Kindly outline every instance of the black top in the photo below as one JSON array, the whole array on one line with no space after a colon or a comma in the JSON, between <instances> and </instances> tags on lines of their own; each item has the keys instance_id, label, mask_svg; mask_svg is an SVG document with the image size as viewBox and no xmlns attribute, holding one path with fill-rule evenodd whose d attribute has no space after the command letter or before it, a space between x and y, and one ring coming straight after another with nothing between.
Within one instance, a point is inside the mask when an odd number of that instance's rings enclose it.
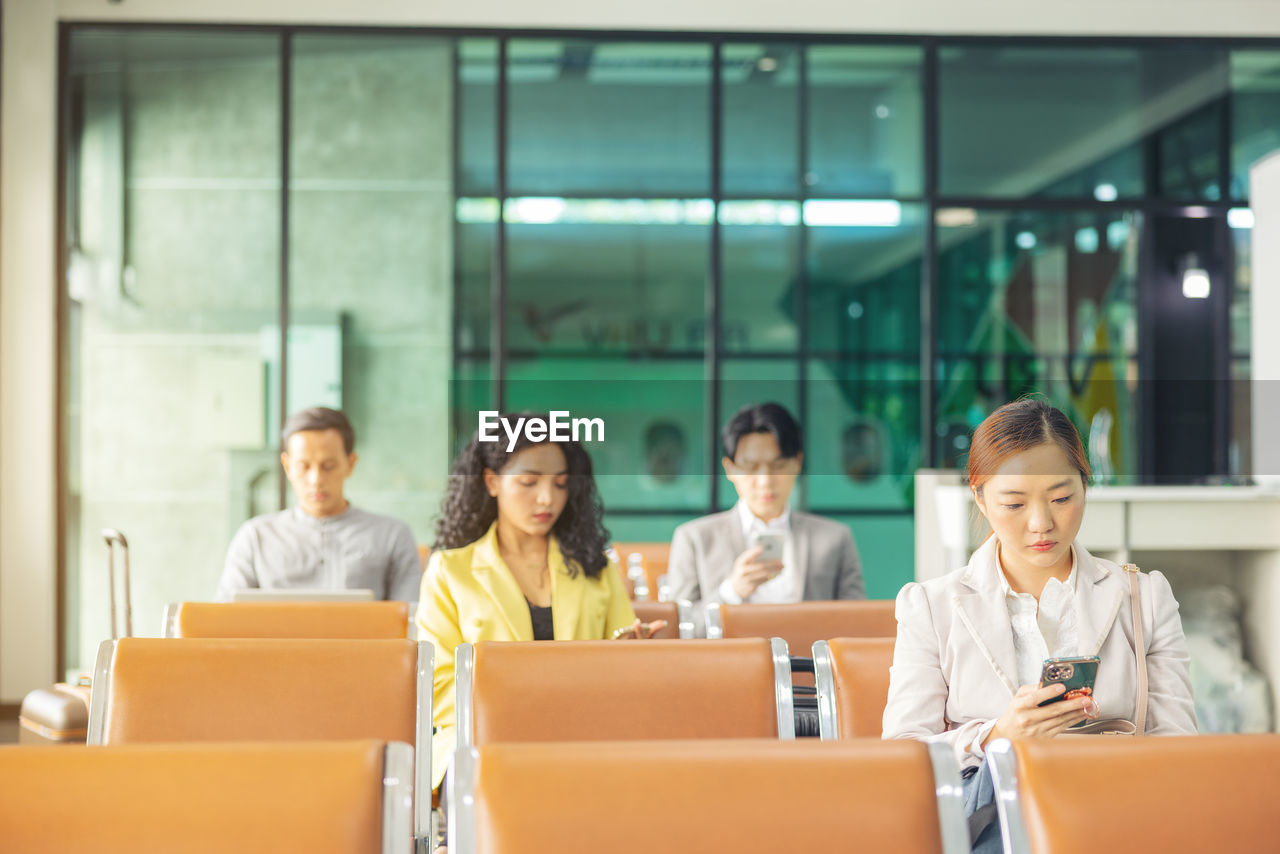
<instances>
[{"instance_id":1,"label":"black top","mask_svg":"<svg viewBox=\"0 0 1280 854\"><path fill-rule=\"evenodd\" d=\"M554 640L554 632L551 606L542 607L534 605L526 599L529 607L533 630L533 637L534 641L549 640Z\"/></svg>"}]
</instances>

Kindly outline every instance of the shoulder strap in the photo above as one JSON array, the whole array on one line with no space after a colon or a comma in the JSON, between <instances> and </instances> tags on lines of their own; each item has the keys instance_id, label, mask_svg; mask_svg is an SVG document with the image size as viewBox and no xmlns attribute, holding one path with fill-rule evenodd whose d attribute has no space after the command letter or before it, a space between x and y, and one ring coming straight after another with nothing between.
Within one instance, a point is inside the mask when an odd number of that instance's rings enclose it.
<instances>
[{"instance_id":1,"label":"shoulder strap","mask_svg":"<svg viewBox=\"0 0 1280 854\"><path fill-rule=\"evenodd\" d=\"M1148 695L1148 685L1146 659L1145 638L1141 609L1139 575L1140 569L1132 563L1125 563L1121 566L1129 577L1131 590L1131 609L1137 668L1137 697L1135 719L1136 735L1145 735Z\"/></svg>"}]
</instances>

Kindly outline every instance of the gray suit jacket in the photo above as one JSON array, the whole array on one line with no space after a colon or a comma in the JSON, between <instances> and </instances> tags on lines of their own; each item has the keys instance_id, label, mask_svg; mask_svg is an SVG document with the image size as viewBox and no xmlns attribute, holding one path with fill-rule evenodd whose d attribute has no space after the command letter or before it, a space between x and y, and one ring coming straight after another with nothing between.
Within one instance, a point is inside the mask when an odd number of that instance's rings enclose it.
<instances>
[{"instance_id":1,"label":"gray suit jacket","mask_svg":"<svg viewBox=\"0 0 1280 854\"><path fill-rule=\"evenodd\" d=\"M703 614L706 604L720 601L719 588L731 573L734 562L747 547L738 510L732 509L686 522L674 531L668 567L668 579L674 598L691 600L695 605L695 622L701 635L705 625ZM789 518L795 558L804 579L804 600L865 599L865 593L859 557L850 530L842 524L816 515L792 511Z\"/></svg>"}]
</instances>

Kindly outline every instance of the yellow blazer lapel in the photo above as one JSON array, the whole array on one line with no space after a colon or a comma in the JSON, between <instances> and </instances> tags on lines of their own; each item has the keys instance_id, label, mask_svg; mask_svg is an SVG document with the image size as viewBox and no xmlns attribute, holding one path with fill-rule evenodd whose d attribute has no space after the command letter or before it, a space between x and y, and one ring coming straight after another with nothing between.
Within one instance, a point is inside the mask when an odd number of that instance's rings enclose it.
<instances>
[{"instance_id":1,"label":"yellow blazer lapel","mask_svg":"<svg viewBox=\"0 0 1280 854\"><path fill-rule=\"evenodd\" d=\"M576 577L570 577L569 569L558 541L555 537L550 537L548 547L548 561L552 592L552 612L554 636L556 640L567 640L579 638L577 630L582 610L582 601L585 591L584 575L580 570ZM604 571L616 571L613 566L607 566Z\"/></svg>"},{"instance_id":2,"label":"yellow blazer lapel","mask_svg":"<svg viewBox=\"0 0 1280 854\"><path fill-rule=\"evenodd\" d=\"M473 576L480 587L491 597L508 628L512 638L519 640L533 640L532 624L526 600L518 584L498 553L495 523L475 547L473 554Z\"/></svg>"},{"instance_id":3,"label":"yellow blazer lapel","mask_svg":"<svg viewBox=\"0 0 1280 854\"><path fill-rule=\"evenodd\" d=\"M1012 628L1003 592L996 574L999 570L996 564L995 537L991 538L974 553L962 581L976 592L955 596L958 617L1000 680L1008 688L1011 697L1017 690L1017 661Z\"/></svg>"},{"instance_id":4,"label":"yellow blazer lapel","mask_svg":"<svg viewBox=\"0 0 1280 854\"><path fill-rule=\"evenodd\" d=\"M1109 595L1102 583L1111 573L1081 546L1076 543L1077 578L1076 609L1079 655L1097 655L1111 630L1123 603L1124 593L1119 588Z\"/></svg>"}]
</instances>

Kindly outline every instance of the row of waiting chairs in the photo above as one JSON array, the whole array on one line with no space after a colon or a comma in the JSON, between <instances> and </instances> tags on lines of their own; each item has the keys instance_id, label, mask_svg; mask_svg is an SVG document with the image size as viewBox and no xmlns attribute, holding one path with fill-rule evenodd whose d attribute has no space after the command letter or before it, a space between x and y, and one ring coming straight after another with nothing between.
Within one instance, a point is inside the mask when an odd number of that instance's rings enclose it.
<instances>
[{"instance_id":1,"label":"row of waiting chairs","mask_svg":"<svg viewBox=\"0 0 1280 854\"><path fill-rule=\"evenodd\" d=\"M185 602L166 605L163 623L163 637L279 637L410 638L412 611L410 603L390 601L386 602L270 602L230 603ZM716 639L742 637L783 637L791 649L811 649L814 641L836 637L892 637L897 633L893 600L867 600L863 601L812 601L790 604L710 605L706 610L706 637ZM659 638L692 638L695 633L693 606L684 601L644 601L632 603L638 617L648 623L662 618L667 624Z\"/></svg>"},{"instance_id":2,"label":"row of waiting chairs","mask_svg":"<svg viewBox=\"0 0 1280 854\"><path fill-rule=\"evenodd\" d=\"M968 850L954 759L946 747L915 742L852 741L839 744L712 740L696 742L623 742L496 744L459 751L451 777L450 852L524 854L588 850L648 854L656 848L671 851L939 852L953 854ZM0 799L0 849L34 854L75 850L122 854L307 851L311 854L409 854L411 790L409 745L364 741L280 744L132 745L83 750L30 746L0 748L0 779L15 781ZM1274 852L1273 810L1280 759L1280 735L996 742L990 750L1008 854L1071 854L1086 850L1198 854L1205 851Z\"/></svg>"},{"instance_id":3,"label":"row of waiting chairs","mask_svg":"<svg viewBox=\"0 0 1280 854\"><path fill-rule=\"evenodd\" d=\"M626 644L582 642L573 644L480 644L470 656L474 678L477 659L499 692L485 694L484 705L520 713L516 726L528 726L531 719L548 717L563 729L560 733L511 731L512 716L477 716L468 743L483 751L489 746L523 738L543 740L676 737L702 740L726 734L756 736L759 742L777 742L785 733L783 726L786 691L778 690L781 672L790 663L779 643L763 641L678 643ZM270 707L280 685L299 675L302 683L323 684L326 680L337 684L338 700L362 702L366 710L376 714L383 701L368 702L368 696L335 666L341 661L358 664L357 670L368 673L365 651L385 643L275 641L266 645L241 642L126 640L112 648L111 656L101 656L95 696L101 704L94 716L95 742L118 744L137 738L151 740L162 731L154 724L142 727L145 716L131 724L125 719L138 710L155 713L145 696L124 697L123 684L143 681L147 673L166 683L173 673L186 673L185 679L172 686L159 724L171 727L164 738L206 737L211 733L200 715L220 716L228 706L251 705L258 713L240 715L253 737L337 737L330 731L305 734L290 726L279 734L263 730L257 724L325 712L333 702L327 695L304 696L290 688L283 693L292 699L283 709ZM669 702L655 687L647 691L632 674L625 674L624 687L633 694L613 710L599 705L598 695L615 695L615 674L642 664L660 684L684 666L691 655L728 659L751 647L754 664L733 660L725 670L753 673L758 689L753 713L734 723L715 716L733 711L743 703L706 700L679 708L672 721L646 714ZM214 670L173 656L204 648L218 650L223 660ZM325 654L315 658L328 666L324 674L304 668L295 650L313 646ZM513 671L528 681L515 699L502 697L501 688ZM420 705L413 738L429 751L430 741L420 731L422 720L430 720L428 689L424 716ZM431 671L429 658L417 663L417 694L421 697ZM829 643L833 681L839 679L841 640ZM262 660L277 657L272 649L291 650L281 667L261 669ZM132 651L136 643L156 647L135 662L119 653ZM701 679L673 686L676 695L699 691ZM1259 791L1275 794L1274 777L1257 779ZM363 648L355 658L332 655L338 647ZM228 691L245 671L254 671L242 691ZM557 675L570 677L570 696L551 680ZM197 734L185 735L173 717L184 718ZM578 660L593 648L606 657L598 661ZM814 655L821 686L823 657L821 644ZM754 729L745 732L734 729L748 717L754 717ZM540 677L528 672L542 660L547 672ZM249 737L224 729L217 732L217 738ZM429 757L418 756L418 769L429 768ZM258 651L250 656L237 646L256 646ZM415 647L410 641L389 641L391 645ZM536 697L545 705L540 710L529 705ZM695 729L708 721L718 725L706 730ZM702 748L685 741L685 749L696 752ZM600 727L593 731L582 728L584 722ZM625 714L639 710L647 713L629 718ZM773 703L774 714L759 713ZM472 756L464 744L464 761ZM227 649L241 658L226 658ZM479 691L473 683L466 696ZM723 689L723 684L713 683L711 689ZM887 674L887 664L877 668Z\"/></svg>"},{"instance_id":4,"label":"row of waiting chairs","mask_svg":"<svg viewBox=\"0 0 1280 854\"><path fill-rule=\"evenodd\" d=\"M824 739L879 735L888 688L888 673L892 658L892 610L880 602L810 602L793 605L762 605L728 606L716 610L717 638L784 637L789 652L804 655L812 649L816 674L819 728ZM286 637L405 638L410 611L404 602L281 603L183 603L171 610L172 635L185 638ZM723 661L728 650L688 650L681 657L681 666L690 679L703 678L696 663ZM636 603L644 619L659 618L662 608L674 608L676 603ZM580 654L574 650L558 650L548 653L568 658ZM826 639L842 632L849 635L829 644ZM460 684L465 685L470 673L460 675ZM570 670L584 665L564 665ZM804 683L803 673L795 681Z\"/></svg>"}]
</instances>

